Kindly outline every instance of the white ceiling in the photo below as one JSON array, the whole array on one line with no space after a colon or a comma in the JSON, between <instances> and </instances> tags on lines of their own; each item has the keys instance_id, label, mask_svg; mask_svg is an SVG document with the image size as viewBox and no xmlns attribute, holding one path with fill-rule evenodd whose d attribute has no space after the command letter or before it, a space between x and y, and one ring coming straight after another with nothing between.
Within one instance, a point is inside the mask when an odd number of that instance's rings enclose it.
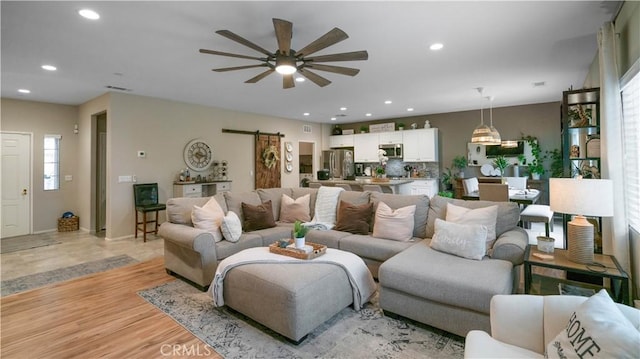
<instances>
[{"instance_id":1,"label":"white ceiling","mask_svg":"<svg viewBox=\"0 0 640 359\"><path fill-rule=\"evenodd\" d=\"M2 97L76 105L106 93L108 85L131 89L128 93L287 118L329 123L332 116L345 114L335 122L344 123L477 109L481 98L474 88L483 86L485 96L494 96L494 107L560 101L563 89L581 87L597 49L597 31L604 22L612 20L619 6L618 1L454 2L407 2L387 1L365 2L292 1L228 2L19 2L1 1L2 20ZM292 48L298 50L336 26L345 31L350 38L313 55L368 50L368 61L326 63L362 69L353 77L317 71L333 83L323 89L308 81L287 90L283 90L280 75L274 73L256 84L243 83L264 69L252 69L221 73L211 72L212 68L252 64L256 61L200 54L200 48L257 56L261 54L214 33L221 29L227 29L269 50L277 48L272 22L274 17L293 22ZM102 15L96 22L79 17L77 11L86 6ZM435 53L427 48L434 42L442 42L445 48ZM41 69L42 64L54 64L59 70L50 73ZM31 89L27 95L16 92L20 88ZM546 86L534 87L534 82L544 82Z\"/></svg>"}]
</instances>

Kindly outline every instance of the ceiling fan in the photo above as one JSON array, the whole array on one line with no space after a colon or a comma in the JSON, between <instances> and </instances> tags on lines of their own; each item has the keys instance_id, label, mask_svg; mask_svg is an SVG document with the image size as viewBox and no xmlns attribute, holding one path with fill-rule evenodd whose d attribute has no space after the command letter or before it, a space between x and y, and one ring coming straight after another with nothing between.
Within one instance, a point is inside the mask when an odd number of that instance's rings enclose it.
<instances>
[{"instance_id":1,"label":"ceiling fan","mask_svg":"<svg viewBox=\"0 0 640 359\"><path fill-rule=\"evenodd\" d=\"M267 70L248 80L244 83L256 83L275 71L283 75L283 89L294 88L294 73L298 72L303 76L321 87L328 86L332 82L310 70L324 71L351 76L355 76L361 70L353 68L321 64L327 62L347 61L368 60L368 51L359 51L308 57L310 55L348 38L347 34L338 28L334 28L300 50L296 51L291 48L292 30L293 24L285 20L273 18L273 22L278 45L278 49L274 52L270 52L258 45L228 30L218 30L216 33L266 55L264 58L204 49L199 49L200 53L239 58L245 59L258 60L260 64L212 69L219 72L265 67Z\"/></svg>"}]
</instances>

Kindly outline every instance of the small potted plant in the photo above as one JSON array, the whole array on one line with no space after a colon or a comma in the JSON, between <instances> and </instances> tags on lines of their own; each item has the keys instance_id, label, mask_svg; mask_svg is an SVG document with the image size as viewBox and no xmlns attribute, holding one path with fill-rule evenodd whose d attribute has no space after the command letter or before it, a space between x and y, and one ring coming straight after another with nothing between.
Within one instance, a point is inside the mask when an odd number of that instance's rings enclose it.
<instances>
[{"instance_id":1,"label":"small potted plant","mask_svg":"<svg viewBox=\"0 0 640 359\"><path fill-rule=\"evenodd\" d=\"M459 178L464 178L464 170L467 166L467 161L466 157L465 157L461 155L454 157L454 158L452 162L452 166L458 170L458 174Z\"/></svg>"},{"instance_id":2,"label":"small potted plant","mask_svg":"<svg viewBox=\"0 0 640 359\"><path fill-rule=\"evenodd\" d=\"M361 126L360 127L360 133L366 133L368 129L368 126L364 125L363 125Z\"/></svg>"},{"instance_id":3,"label":"small potted plant","mask_svg":"<svg viewBox=\"0 0 640 359\"><path fill-rule=\"evenodd\" d=\"M399 131L400 129L400 131L404 130L405 126L405 124L401 122L400 121L397 125Z\"/></svg>"},{"instance_id":4,"label":"small potted plant","mask_svg":"<svg viewBox=\"0 0 640 359\"><path fill-rule=\"evenodd\" d=\"M509 164L505 157L501 155L495 158L493 162L494 166L500 170L500 176L503 177L504 175L504 171Z\"/></svg>"},{"instance_id":5,"label":"small potted plant","mask_svg":"<svg viewBox=\"0 0 640 359\"><path fill-rule=\"evenodd\" d=\"M305 247L305 237L309 230L309 227L304 226L301 221L297 220L298 221L295 221L292 233L295 241L295 248L299 248L300 249Z\"/></svg>"},{"instance_id":6,"label":"small potted plant","mask_svg":"<svg viewBox=\"0 0 640 359\"><path fill-rule=\"evenodd\" d=\"M526 158L524 154L520 154L517 156L517 160L516 162L513 166L513 175L514 177L518 177L520 176L519 169L519 165L525 165L526 161Z\"/></svg>"}]
</instances>

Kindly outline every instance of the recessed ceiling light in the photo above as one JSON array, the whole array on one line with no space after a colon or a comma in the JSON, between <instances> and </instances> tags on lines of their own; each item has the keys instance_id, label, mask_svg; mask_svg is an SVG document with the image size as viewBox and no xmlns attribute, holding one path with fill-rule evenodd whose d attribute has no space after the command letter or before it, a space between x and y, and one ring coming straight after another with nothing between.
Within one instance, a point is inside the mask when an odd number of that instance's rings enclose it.
<instances>
[{"instance_id":1,"label":"recessed ceiling light","mask_svg":"<svg viewBox=\"0 0 640 359\"><path fill-rule=\"evenodd\" d=\"M335 121L338 119L335 117L331 117L330 121L331 119L331 121Z\"/></svg>"},{"instance_id":2,"label":"recessed ceiling light","mask_svg":"<svg viewBox=\"0 0 640 359\"><path fill-rule=\"evenodd\" d=\"M390 104L393 102L391 100L387 100L383 102L386 104Z\"/></svg>"},{"instance_id":3,"label":"recessed ceiling light","mask_svg":"<svg viewBox=\"0 0 640 359\"><path fill-rule=\"evenodd\" d=\"M342 111L346 111L347 109L347 107L340 107L341 112Z\"/></svg>"},{"instance_id":4,"label":"recessed ceiling light","mask_svg":"<svg viewBox=\"0 0 640 359\"><path fill-rule=\"evenodd\" d=\"M301 77L296 77L295 81L298 82L304 82L305 80L305 78Z\"/></svg>"},{"instance_id":5,"label":"recessed ceiling light","mask_svg":"<svg viewBox=\"0 0 640 359\"><path fill-rule=\"evenodd\" d=\"M311 114L307 112L305 112L304 114L303 112L303 116L308 116Z\"/></svg>"},{"instance_id":6,"label":"recessed ceiling light","mask_svg":"<svg viewBox=\"0 0 640 359\"><path fill-rule=\"evenodd\" d=\"M414 111L414 108L407 108L407 111L410 112Z\"/></svg>"},{"instance_id":7,"label":"recessed ceiling light","mask_svg":"<svg viewBox=\"0 0 640 359\"><path fill-rule=\"evenodd\" d=\"M48 71L55 71L58 69L55 66L51 65L42 65L41 68Z\"/></svg>"},{"instance_id":8,"label":"recessed ceiling light","mask_svg":"<svg viewBox=\"0 0 640 359\"><path fill-rule=\"evenodd\" d=\"M435 43L429 46L430 50L437 51L437 50L441 50L443 48L443 44L441 43Z\"/></svg>"},{"instance_id":9,"label":"recessed ceiling light","mask_svg":"<svg viewBox=\"0 0 640 359\"><path fill-rule=\"evenodd\" d=\"M25 94L29 94L31 91L27 89L18 89L18 92Z\"/></svg>"},{"instance_id":10,"label":"recessed ceiling light","mask_svg":"<svg viewBox=\"0 0 640 359\"><path fill-rule=\"evenodd\" d=\"M96 12L92 10L88 9L82 9L78 11L79 15L80 15L85 18L92 20L96 20L100 18L100 15Z\"/></svg>"},{"instance_id":11,"label":"recessed ceiling light","mask_svg":"<svg viewBox=\"0 0 640 359\"><path fill-rule=\"evenodd\" d=\"M373 115L370 113L366 113L365 115L366 117L370 117Z\"/></svg>"}]
</instances>

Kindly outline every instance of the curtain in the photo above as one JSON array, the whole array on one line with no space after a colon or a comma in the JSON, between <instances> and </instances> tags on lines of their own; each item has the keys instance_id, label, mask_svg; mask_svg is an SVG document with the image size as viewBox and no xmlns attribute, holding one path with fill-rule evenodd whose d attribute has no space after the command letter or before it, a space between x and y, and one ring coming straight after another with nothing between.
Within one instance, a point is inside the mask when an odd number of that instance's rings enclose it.
<instances>
[{"instance_id":1,"label":"curtain","mask_svg":"<svg viewBox=\"0 0 640 359\"><path fill-rule=\"evenodd\" d=\"M626 224L625 208L623 167L624 163L624 156L622 146L623 138L619 79L616 55L615 29L613 22L607 22L600 29L598 33L600 89L601 133L601 167L603 178L611 179L614 184L614 191L613 198L609 199L614 203L614 217L603 217L603 252L615 256L626 271L630 271L628 228Z\"/></svg>"}]
</instances>

